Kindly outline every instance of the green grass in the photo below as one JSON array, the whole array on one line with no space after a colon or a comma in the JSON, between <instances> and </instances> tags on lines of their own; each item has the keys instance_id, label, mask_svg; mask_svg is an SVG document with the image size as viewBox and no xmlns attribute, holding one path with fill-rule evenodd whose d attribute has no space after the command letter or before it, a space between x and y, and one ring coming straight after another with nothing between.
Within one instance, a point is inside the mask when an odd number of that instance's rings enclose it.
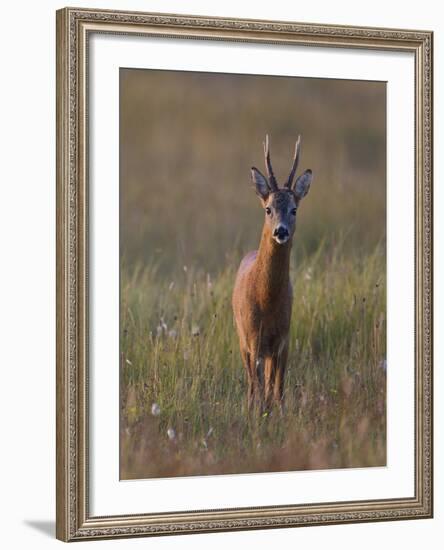
<instances>
[{"instance_id":1,"label":"green grass","mask_svg":"<svg viewBox=\"0 0 444 550\"><path fill-rule=\"evenodd\" d=\"M227 260L226 267L215 276L188 267L165 279L155 265L121 267L121 478L127 478L370 466L385 465L386 326L385 247L380 244L367 254L346 255L346 238L333 245L321 243L314 254L294 261L291 272L294 289L293 315L290 338L290 350L285 387L286 412L283 418L276 412L268 416L249 415L246 408L246 378L241 361L231 307L231 295L238 258ZM154 403L160 407L157 417L150 412ZM174 437L167 436L172 428Z\"/></svg>"},{"instance_id":2,"label":"green grass","mask_svg":"<svg viewBox=\"0 0 444 550\"><path fill-rule=\"evenodd\" d=\"M128 478L384 465L386 458L385 289L386 169L386 84L381 82L122 69L120 75L120 211L121 335L121 477ZM279 183L287 177L297 134L302 136L300 171L311 167L315 179L301 206L293 245L291 273L294 289L289 362L285 385L286 414L262 417L246 414L246 383L231 311L231 295L238 262L247 251L258 247L264 214L251 185L250 166L264 167L262 141L266 133L270 135L271 159ZM158 416L151 414L153 403L161 409ZM167 430L175 430L171 440Z\"/></svg>"}]
</instances>

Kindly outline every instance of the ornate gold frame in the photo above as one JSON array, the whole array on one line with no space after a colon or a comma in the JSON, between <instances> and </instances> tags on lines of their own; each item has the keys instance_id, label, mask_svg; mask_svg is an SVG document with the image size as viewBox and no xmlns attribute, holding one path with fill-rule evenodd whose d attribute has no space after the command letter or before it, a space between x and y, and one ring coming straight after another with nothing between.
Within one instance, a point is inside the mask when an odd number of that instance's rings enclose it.
<instances>
[{"instance_id":1,"label":"ornate gold frame","mask_svg":"<svg viewBox=\"0 0 444 550\"><path fill-rule=\"evenodd\" d=\"M103 538L253 529L354 522L423 518L431 517L433 506L432 483L432 74L432 32L217 18L67 8L57 11L57 480L57 538L66 541ZM88 290L87 267L88 234L87 213L87 101L86 88L88 35L95 32L103 32L233 41L316 45L321 46L407 51L414 54L416 71L415 94L416 149L415 200L415 301L416 309L415 406L415 496L410 498L302 505L103 517L91 517L88 508L88 496L87 317Z\"/></svg>"}]
</instances>

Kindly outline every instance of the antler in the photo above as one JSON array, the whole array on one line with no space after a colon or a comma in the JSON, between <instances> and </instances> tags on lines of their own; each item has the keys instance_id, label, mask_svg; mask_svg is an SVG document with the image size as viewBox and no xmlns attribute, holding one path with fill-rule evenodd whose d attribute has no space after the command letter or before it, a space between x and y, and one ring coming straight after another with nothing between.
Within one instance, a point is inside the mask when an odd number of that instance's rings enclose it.
<instances>
[{"instance_id":1,"label":"antler","mask_svg":"<svg viewBox=\"0 0 444 550\"><path fill-rule=\"evenodd\" d=\"M295 150L292 168L286 183L285 182L285 187L289 189L291 189L291 188L293 181L297 168L299 160L300 152L300 145L301 137L299 134L297 141L296 140Z\"/></svg>"},{"instance_id":2,"label":"antler","mask_svg":"<svg viewBox=\"0 0 444 550\"><path fill-rule=\"evenodd\" d=\"M264 144L264 148L265 164L270 187L272 191L278 191L278 186L273 171L270 158L269 145L269 138L267 133Z\"/></svg>"}]
</instances>

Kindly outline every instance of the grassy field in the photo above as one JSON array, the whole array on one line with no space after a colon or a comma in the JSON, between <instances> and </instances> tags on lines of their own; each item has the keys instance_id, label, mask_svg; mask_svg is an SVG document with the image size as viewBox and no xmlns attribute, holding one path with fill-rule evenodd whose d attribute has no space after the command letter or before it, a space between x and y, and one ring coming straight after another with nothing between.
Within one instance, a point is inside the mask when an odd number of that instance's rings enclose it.
<instances>
[{"instance_id":1,"label":"grassy field","mask_svg":"<svg viewBox=\"0 0 444 550\"><path fill-rule=\"evenodd\" d=\"M386 317L385 180L385 87L379 83L261 78L260 86L251 86L251 77L221 75L217 78L196 74L128 70L121 73L121 296L120 473L122 479L350 467L380 466L386 463ZM270 132L274 168L281 181L289 168L295 135L303 133L301 169L312 167L314 174L312 189L300 208L292 256L291 277L294 293L289 359L285 387L286 415L247 415L246 384L231 308L231 295L238 262L247 251L257 247L264 215L249 184L249 165L262 166L261 142L266 131Z\"/></svg>"},{"instance_id":2,"label":"grassy field","mask_svg":"<svg viewBox=\"0 0 444 550\"><path fill-rule=\"evenodd\" d=\"M324 250L322 244L314 255L299 262L292 272L296 298L290 339L291 347L285 391L286 415L248 416L246 405L246 383L233 324L230 298L234 275L233 269L228 268L214 279L204 272L187 269L172 280L158 281L155 265L122 272L122 478L219 473L246 472L380 465L385 464L385 314L384 253L380 246L363 259L347 260L342 256L342 244L328 250Z\"/></svg>"}]
</instances>

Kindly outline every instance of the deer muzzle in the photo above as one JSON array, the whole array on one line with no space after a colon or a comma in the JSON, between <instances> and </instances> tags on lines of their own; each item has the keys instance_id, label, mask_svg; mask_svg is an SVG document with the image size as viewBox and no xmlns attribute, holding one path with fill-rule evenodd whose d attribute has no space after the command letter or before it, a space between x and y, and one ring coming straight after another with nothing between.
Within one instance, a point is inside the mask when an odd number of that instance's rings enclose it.
<instances>
[{"instance_id":1,"label":"deer muzzle","mask_svg":"<svg viewBox=\"0 0 444 550\"><path fill-rule=\"evenodd\" d=\"M280 244L281 244L285 243L288 239L289 237L289 233L288 228L281 224L274 229L273 234L274 239Z\"/></svg>"}]
</instances>

